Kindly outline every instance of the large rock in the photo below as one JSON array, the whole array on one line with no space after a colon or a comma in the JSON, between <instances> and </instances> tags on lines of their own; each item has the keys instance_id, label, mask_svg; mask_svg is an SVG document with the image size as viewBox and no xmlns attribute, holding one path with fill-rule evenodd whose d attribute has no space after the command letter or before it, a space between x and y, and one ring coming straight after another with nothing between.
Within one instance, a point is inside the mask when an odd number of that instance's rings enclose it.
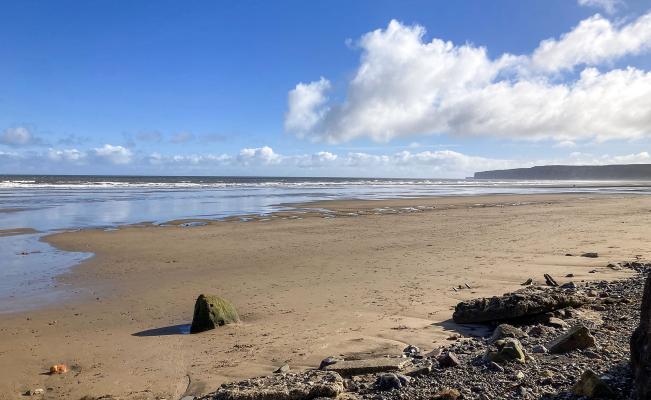
<instances>
[{"instance_id":1,"label":"large rock","mask_svg":"<svg viewBox=\"0 0 651 400\"><path fill-rule=\"evenodd\" d=\"M586 370L582 375L577 383L573 387L572 392L578 396L584 396L588 398L608 399L616 397L609 385L600 378L591 370Z\"/></svg>"},{"instance_id":2,"label":"large rock","mask_svg":"<svg viewBox=\"0 0 651 400\"><path fill-rule=\"evenodd\" d=\"M641 306L640 322L639 325L632 334L630 346L631 350L631 364L637 390L638 399L646 399L651 398L651 274L646 281Z\"/></svg>"},{"instance_id":3,"label":"large rock","mask_svg":"<svg viewBox=\"0 0 651 400\"><path fill-rule=\"evenodd\" d=\"M560 336L553 340L546 346L550 353L562 353L584 348L594 347L596 344L595 338L591 334L588 328L582 325L576 325Z\"/></svg>"},{"instance_id":4,"label":"large rock","mask_svg":"<svg viewBox=\"0 0 651 400\"><path fill-rule=\"evenodd\" d=\"M239 321L239 316L234 306L228 301L218 296L201 294L197 299L195 303L194 314L190 331L192 333L197 333L213 329L216 327Z\"/></svg>"},{"instance_id":5,"label":"large rock","mask_svg":"<svg viewBox=\"0 0 651 400\"><path fill-rule=\"evenodd\" d=\"M527 288L515 292L489 298L474 299L457 304L453 316L455 323L481 323L495 321L501 321L535 315L568 307L579 307L586 302L585 297L569 291L558 288L553 289Z\"/></svg>"},{"instance_id":6,"label":"large rock","mask_svg":"<svg viewBox=\"0 0 651 400\"><path fill-rule=\"evenodd\" d=\"M515 361L524 364L526 361L526 356L519 340L512 338L508 338L494 342L498 349L497 351L488 351L486 355L486 360L498 363L505 363Z\"/></svg>"},{"instance_id":7,"label":"large rock","mask_svg":"<svg viewBox=\"0 0 651 400\"><path fill-rule=\"evenodd\" d=\"M303 373L278 375L249 379L244 381L223 385L219 390L203 399L224 400L309 400L319 398L334 398L344 391L344 386L342 377L334 372L311 370Z\"/></svg>"},{"instance_id":8,"label":"large rock","mask_svg":"<svg viewBox=\"0 0 651 400\"><path fill-rule=\"evenodd\" d=\"M345 377L372 373L387 372L394 372L402 369L411 363L410 358L394 358L382 357L384 358L379 358L359 360L354 360L338 361L332 364L325 366L322 370L329 371L333 371Z\"/></svg>"},{"instance_id":9,"label":"large rock","mask_svg":"<svg viewBox=\"0 0 651 400\"><path fill-rule=\"evenodd\" d=\"M528 334L518 328L508 324L501 324L497 326L492 335L488 340L489 343L493 343L500 339L511 338L520 339L528 337Z\"/></svg>"}]
</instances>

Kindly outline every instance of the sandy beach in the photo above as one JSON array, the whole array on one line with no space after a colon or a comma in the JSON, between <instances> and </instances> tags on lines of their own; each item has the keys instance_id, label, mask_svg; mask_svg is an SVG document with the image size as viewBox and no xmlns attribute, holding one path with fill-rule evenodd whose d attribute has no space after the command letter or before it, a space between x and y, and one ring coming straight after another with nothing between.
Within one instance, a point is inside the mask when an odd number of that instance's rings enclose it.
<instances>
[{"instance_id":1,"label":"sandy beach","mask_svg":"<svg viewBox=\"0 0 651 400\"><path fill-rule=\"evenodd\" d=\"M188 394L203 394L225 382L269 373L287 361L294 369L314 367L326 356L366 353L397 354L409 343L429 350L460 328L451 322L451 309L462 299L500 294L513 289L530 277L540 282L546 272L562 283L571 272L575 281L625 278L631 272L608 269L606 264L635 257L651 258L647 243L651 228L651 198L644 196L521 195L515 196L450 197L368 201L337 201L314 203L301 207L324 208L333 212L282 213L245 222L236 219L199 226L131 226L112 231L86 230L49 235L47 241L62 249L93 252L97 255L58 278L60 286L76 294L74 300L27 312L0 315L0 370L0 399L18 399L28 389L45 388L47 399L74 399L111 394L124 399L176 399ZM197 335L182 334L191 320L194 301L200 293L219 294L235 303L243 322ZM73 368L65 375L46 375L50 364L65 363ZM583 252L599 252L599 258L578 257Z\"/></svg>"}]
</instances>

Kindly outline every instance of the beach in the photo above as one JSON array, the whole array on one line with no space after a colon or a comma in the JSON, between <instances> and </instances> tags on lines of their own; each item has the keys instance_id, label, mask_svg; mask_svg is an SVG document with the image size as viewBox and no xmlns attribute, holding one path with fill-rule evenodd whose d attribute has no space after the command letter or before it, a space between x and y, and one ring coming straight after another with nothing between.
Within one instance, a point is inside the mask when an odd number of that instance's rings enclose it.
<instances>
[{"instance_id":1,"label":"beach","mask_svg":"<svg viewBox=\"0 0 651 400\"><path fill-rule=\"evenodd\" d=\"M140 224L112 230L90 229L53 234L43 239L59 249L96 254L56 279L59 287L75 294L72 298L32 310L0 315L0 367L4 371L0 383L0 397L12 399L33 388L46 388L46 399L69 399L110 394L124 399L172 399L210 392L223 383L270 373L286 362L294 369L313 368L330 355L399 354L408 343L427 350L443 342L460 328L451 322L452 309L461 300L496 295L518 288L528 277L542 283L545 272L563 284L574 273L573 281L626 279L630 271L608 269L607 264L636 257L651 259L647 245L651 215L651 197L637 195L549 194L320 201L245 221L238 217L188 226L179 221L159 226ZM196 335L187 335L195 298L202 293L220 295L234 302L243 322ZM71 372L61 375L46 375L51 364L69 364ZM599 258L579 257L584 252L598 252Z\"/></svg>"}]
</instances>

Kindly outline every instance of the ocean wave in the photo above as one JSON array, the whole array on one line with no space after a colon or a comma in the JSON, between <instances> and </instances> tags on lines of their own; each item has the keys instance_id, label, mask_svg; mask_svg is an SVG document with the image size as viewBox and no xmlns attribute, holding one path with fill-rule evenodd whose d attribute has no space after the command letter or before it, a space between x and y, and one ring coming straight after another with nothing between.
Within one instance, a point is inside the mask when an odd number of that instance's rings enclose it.
<instances>
[{"instance_id":1,"label":"ocean wave","mask_svg":"<svg viewBox=\"0 0 651 400\"><path fill-rule=\"evenodd\" d=\"M249 188L303 188L372 187L439 187L462 188L475 187L479 188L506 187L611 187L647 187L650 183L630 182L583 181L546 181L524 180L520 181L502 180L444 179L411 179L407 180L397 179L317 179L312 180L287 178L280 180L276 179L250 178L240 180L234 179L207 181L201 179L170 182L153 181L149 182L138 180L131 181L123 180L61 180L47 181L35 179L31 180L21 179L7 179L0 181L0 189L121 189L194 189Z\"/></svg>"}]
</instances>

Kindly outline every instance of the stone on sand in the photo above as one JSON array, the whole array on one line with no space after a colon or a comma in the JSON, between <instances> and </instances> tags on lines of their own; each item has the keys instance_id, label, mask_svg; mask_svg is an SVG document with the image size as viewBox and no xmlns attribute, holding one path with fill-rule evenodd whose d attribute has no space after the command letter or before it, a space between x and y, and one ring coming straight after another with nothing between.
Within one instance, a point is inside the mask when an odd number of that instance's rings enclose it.
<instances>
[{"instance_id":1,"label":"stone on sand","mask_svg":"<svg viewBox=\"0 0 651 400\"><path fill-rule=\"evenodd\" d=\"M224 385L214 393L206 397L213 400L288 400L324 398L334 398L344 391L343 378L337 373L330 371L311 370L303 373L276 374L268 377L261 377Z\"/></svg>"},{"instance_id":2,"label":"stone on sand","mask_svg":"<svg viewBox=\"0 0 651 400\"><path fill-rule=\"evenodd\" d=\"M384 357L380 358L359 360L354 360L338 361L332 364L325 366L322 370L336 372L342 376L346 377L371 373L388 372L393 372L401 370L411 362L408 358L393 358Z\"/></svg>"},{"instance_id":3,"label":"stone on sand","mask_svg":"<svg viewBox=\"0 0 651 400\"><path fill-rule=\"evenodd\" d=\"M457 323L481 323L495 321L501 321L528 316L535 315L568 307L579 307L586 302L584 297L562 289L554 288L545 290L534 288L527 288L500 296L475 299L458 303L453 314L453 320Z\"/></svg>"},{"instance_id":4,"label":"stone on sand","mask_svg":"<svg viewBox=\"0 0 651 400\"><path fill-rule=\"evenodd\" d=\"M493 343L500 339L509 338L514 338L519 339L528 337L528 334L516 327L508 324L499 324L493 332L492 336L488 340L489 343Z\"/></svg>"},{"instance_id":5,"label":"stone on sand","mask_svg":"<svg viewBox=\"0 0 651 400\"><path fill-rule=\"evenodd\" d=\"M197 333L213 329L220 326L236 322L239 322L239 316L234 306L228 301L218 296L201 294L196 300L194 310L194 314L190 331L192 333Z\"/></svg>"},{"instance_id":6,"label":"stone on sand","mask_svg":"<svg viewBox=\"0 0 651 400\"><path fill-rule=\"evenodd\" d=\"M522 346L518 340L513 338L506 338L508 339L499 340L495 343L498 347L498 351L491 351L487 352L486 357L489 360L498 363L504 363L514 361L524 364L526 361L526 357Z\"/></svg>"},{"instance_id":7,"label":"stone on sand","mask_svg":"<svg viewBox=\"0 0 651 400\"><path fill-rule=\"evenodd\" d=\"M586 370L581 376L578 382L574 386L572 390L575 395L591 398L609 399L614 397L614 393L607 383L605 382L591 370Z\"/></svg>"},{"instance_id":8,"label":"stone on sand","mask_svg":"<svg viewBox=\"0 0 651 400\"><path fill-rule=\"evenodd\" d=\"M553 340L546 346L550 353L562 353L585 348L594 347L596 343L595 339L590 332L588 328L583 325L577 325L571 328L567 332Z\"/></svg>"}]
</instances>

